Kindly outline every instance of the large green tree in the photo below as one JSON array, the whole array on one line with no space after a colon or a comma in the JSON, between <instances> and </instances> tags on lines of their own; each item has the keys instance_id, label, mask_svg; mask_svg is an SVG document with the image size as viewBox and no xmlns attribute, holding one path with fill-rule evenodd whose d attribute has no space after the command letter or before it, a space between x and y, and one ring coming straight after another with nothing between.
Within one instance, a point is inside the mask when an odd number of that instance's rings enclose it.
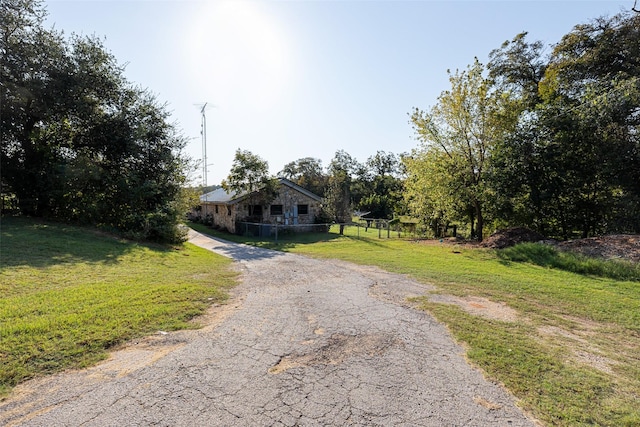
<instances>
[{"instance_id":1,"label":"large green tree","mask_svg":"<svg viewBox=\"0 0 640 427\"><path fill-rule=\"evenodd\" d=\"M640 100L640 15L628 12L609 18L598 18L587 24L578 25L555 46L541 89L546 104L563 110L565 116L574 123L569 130L560 126L549 126L551 137L565 144L565 152L571 154L561 166L567 179L566 184L572 197L566 213L572 221L571 227L580 231L582 236L613 231L640 231Z\"/></svg>"},{"instance_id":2,"label":"large green tree","mask_svg":"<svg viewBox=\"0 0 640 427\"><path fill-rule=\"evenodd\" d=\"M487 66L490 78L494 80L498 90L509 94L510 103L509 108L517 117L515 129L494 147L492 166L489 172L491 184L495 194L494 209L497 215L502 221L512 225L524 225L535 228L544 233L550 211L546 208L554 197L557 177L548 172L549 161L540 152L540 142L543 135L539 133L537 127L538 115L536 110L542 101L540 94L539 87L548 65L548 58L545 53L545 46L541 41L530 42L527 38L527 33L521 33L490 53L490 60Z\"/></svg>"},{"instance_id":3,"label":"large green tree","mask_svg":"<svg viewBox=\"0 0 640 427\"><path fill-rule=\"evenodd\" d=\"M325 212L328 216L332 220L340 224L340 234L343 234L345 223L350 222L353 209L351 186L359 164L353 157L343 150L338 150L331 161L328 168L328 185L325 194Z\"/></svg>"},{"instance_id":4,"label":"large green tree","mask_svg":"<svg viewBox=\"0 0 640 427\"><path fill-rule=\"evenodd\" d=\"M15 195L21 214L43 216L98 225L116 229L135 238L176 241L182 238L178 224L186 208L182 191L187 163L181 151L186 141L169 122L165 106L160 104L146 91L135 88L125 79L122 68L97 37L64 36L60 31L44 28L45 8L40 0L0 0L0 133L3 141L0 151L2 189Z\"/></svg>"},{"instance_id":5,"label":"large green tree","mask_svg":"<svg viewBox=\"0 0 640 427\"><path fill-rule=\"evenodd\" d=\"M388 153L384 151L379 151L374 155L369 157L363 166L362 171L358 176L359 183L358 184L361 194L357 203L357 206L360 211L365 211L370 212L370 216L377 218L384 218L389 219L402 212L402 196L403 186L401 176L401 164L398 157L393 153Z\"/></svg>"},{"instance_id":6,"label":"large green tree","mask_svg":"<svg viewBox=\"0 0 640 427\"><path fill-rule=\"evenodd\" d=\"M309 157L305 157L289 163L285 165L279 175L290 180L304 188L318 195L322 195L326 192L328 178L323 169L321 160L316 158Z\"/></svg>"},{"instance_id":7,"label":"large green tree","mask_svg":"<svg viewBox=\"0 0 640 427\"><path fill-rule=\"evenodd\" d=\"M624 13L611 18L599 18L588 24L578 25L558 42L548 58L543 56L541 42L528 43L522 34L492 53L492 60L489 65L493 75L518 101L514 109L519 112L518 126L499 148L494 156L493 185L504 198L502 214L512 222L520 222L533 226L544 233L568 238L578 231L583 236L616 231L638 231L640 227L640 146L638 138L640 94L640 16Z\"/></svg>"},{"instance_id":8,"label":"large green tree","mask_svg":"<svg viewBox=\"0 0 640 427\"><path fill-rule=\"evenodd\" d=\"M415 191L434 192L428 199L434 200L446 193L452 195L438 203L448 216L459 215L464 212L468 213L473 236L479 240L483 240L485 217L492 198L492 191L487 180L493 149L510 130L515 117L505 107L509 105L508 95L495 90L492 80L484 76L484 66L477 60L464 71L450 74L451 89L442 93L438 99L438 103L427 112L416 108L411 115L411 122L422 147L415 151L413 156L441 163L437 164L410 162L406 163L408 176L425 173L434 178L437 185L428 185L421 189L414 185L408 188L407 198L416 200ZM410 177L414 183L426 181ZM442 201L450 201L443 207Z\"/></svg>"},{"instance_id":9,"label":"large green tree","mask_svg":"<svg viewBox=\"0 0 640 427\"><path fill-rule=\"evenodd\" d=\"M239 195L247 195L249 199L249 216L256 215L255 206L264 206L270 202L276 196L279 184L278 180L269 174L269 169L268 162L257 155L247 150L237 149L234 158L230 172L227 178L222 183L222 187L227 191L232 191Z\"/></svg>"}]
</instances>

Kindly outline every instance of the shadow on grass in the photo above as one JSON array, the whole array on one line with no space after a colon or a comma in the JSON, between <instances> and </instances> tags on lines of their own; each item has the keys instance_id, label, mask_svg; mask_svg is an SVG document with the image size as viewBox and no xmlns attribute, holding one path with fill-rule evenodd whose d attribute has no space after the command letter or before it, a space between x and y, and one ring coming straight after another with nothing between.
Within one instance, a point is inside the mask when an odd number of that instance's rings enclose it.
<instances>
[{"instance_id":1,"label":"shadow on grass","mask_svg":"<svg viewBox=\"0 0 640 427\"><path fill-rule=\"evenodd\" d=\"M340 239L347 239L364 243L382 248L386 248L386 242L400 239L396 238L377 237L377 233L369 233L369 235L358 235L349 227L345 227L345 233L342 235L338 234L338 225L332 225L329 232L291 232L279 233L277 242L273 235L269 237L260 237L232 234L220 231L200 223L192 222L187 222L186 225L195 230L206 235L232 242L263 248L276 250L286 252L296 247L307 244L312 244L324 242L329 242Z\"/></svg>"},{"instance_id":2,"label":"shadow on grass","mask_svg":"<svg viewBox=\"0 0 640 427\"><path fill-rule=\"evenodd\" d=\"M105 233L89 229L29 218L9 217L1 217L0 222L0 270L10 267L21 266L27 266L40 268L67 263L92 262L97 263L117 263L120 256L127 254L134 248L142 245L118 239ZM155 245L145 245L153 250L169 252L169 248Z\"/></svg>"},{"instance_id":3,"label":"shadow on grass","mask_svg":"<svg viewBox=\"0 0 640 427\"><path fill-rule=\"evenodd\" d=\"M369 237L349 236L343 236L346 238L356 241L361 242L370 246L375 246L381 248L387 248L387 247L386 243L391 239L381 239Z\"/></svg>"},{"instance_id":4,"label":"shadow on grass","mask_svg":"<svg viewBox=\"0 0 640 427\"><path fill-rule=\"evenodd\" d=\"M524 243L500 250L497 253L503 264L508 265L512 262L525 262L549 268L554 268L584 275L589 275L618 280L640 281L640 264L619 260L608 260L588 257L583 255L569 252L560 251L549 245L537 243Z\"/></svg>"},{"instance_id":5,"label":"shadow on grass","mask_svg":"<svg viewBox=\"0 0 640 427\"><path fill-rule=\"evenodd\" d=\"M223 232L198 223L186 222L189 227L203 234L231 242L262 248L285 251L299 245L310 244L329 241L342 237L337 234L329 232L320 233L316 232L282 233L278 235L277 242L274 237L259 237L239 235Z\"/></svg>"},{"instance_id":6,"label":"shadow on grass","mask_svg":"<svg viewBox=\"0 0 640 427\"><path fill-rule=\"evenodd\" d=\"M189 242L195 245L232 259L240 261L247 261L274 258L280 256L284 256L284 253L267 247L247 244L240 242L235 242L223 237L215 236L206 230L195 231L193 228L189 235Z\"/></svg>"}]
</instances>

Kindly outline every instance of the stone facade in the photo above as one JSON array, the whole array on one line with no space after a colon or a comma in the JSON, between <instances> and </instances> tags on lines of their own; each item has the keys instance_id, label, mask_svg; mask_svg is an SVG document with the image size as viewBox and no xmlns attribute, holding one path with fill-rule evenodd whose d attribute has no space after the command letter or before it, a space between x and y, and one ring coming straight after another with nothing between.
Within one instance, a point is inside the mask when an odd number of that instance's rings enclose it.
<instances>
[{"instance_id":1,"label":"stone facade","mask_svg":"<svg viewBox=\"0 0 640 427\"><path fill-rule=\"evenodd\" d=\"M201 214L202 218L208 218L213 225L229 232L234 233L235 229L237 205L235 204L230 205L226 204L221 204L209 202L204 202L202 205Z\"/></svg>"},{"instance_id":2,"label":"stone facade","mask_svg":"<svg viewBox=\"0 0 640 427\"><path fill-rule=\"evenodd\" d=\"M296 226L297 231L306 231L304 225L310 225L315 223L316 218L320 213L322 206L322 198L300 187L288 180L280 178L280 186L277 196L267 205L252 205L252 198L247 195L236 197L219 189L201 197L202 204L200 213L201 217L210 219L213 225L233 233L237 232L236 227L238 222L244 222L287 226L292 225Z\"/></svg>"}]
</instances>

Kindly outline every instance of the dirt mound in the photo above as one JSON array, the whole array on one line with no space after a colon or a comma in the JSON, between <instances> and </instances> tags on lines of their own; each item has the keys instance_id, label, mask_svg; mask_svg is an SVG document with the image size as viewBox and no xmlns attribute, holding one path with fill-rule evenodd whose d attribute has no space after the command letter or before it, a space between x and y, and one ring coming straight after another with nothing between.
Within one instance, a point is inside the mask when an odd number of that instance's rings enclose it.
<instances>
[{"instance_id":1,"label":"dirt mound","mask_svg":"<svg viewBox=\"0 0 640 427\"><path fill-rule=\"evenodd\" d=\"M542 235L532 230L522 227L515 227L506 229L499 230L494 233L488 238L482 242L480 246L483 247L496 249L500 249L516 245L517 244L527 242L535 242L544 241L546 238Z\"/></svg>"},{"instance_id":2,"label":"dirt mound","mask_svg":"<svg viewBox=\"0 0 640 427\"><path fill-rule=\"evenodd\" d=\"M558 242L557 247L562 250L566 250L580 253L587 256L609 259L623 259L635 262L640 262L640 236L636 235L608 235L604 236Z\"/></svg>"}]
</instances>

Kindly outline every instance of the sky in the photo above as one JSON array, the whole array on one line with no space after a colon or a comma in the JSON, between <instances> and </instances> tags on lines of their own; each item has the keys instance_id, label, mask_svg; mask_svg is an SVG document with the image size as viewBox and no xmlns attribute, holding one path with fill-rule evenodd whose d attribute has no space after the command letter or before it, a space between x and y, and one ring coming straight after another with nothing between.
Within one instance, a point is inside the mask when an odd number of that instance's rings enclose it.
<instances>
[{"instance_id":1,"label":"sky","mask_svg":"<svg viewBox=\"0 0 640 427\"><path fill-rule=\"evenodd\" d=\"M550 47L575 26L601 16L610 16L633 7L633 0L585 1L542 1L506 0L501 1L287 0L274 1L258 0L46 0L47 25L69 33L102 37L105 46L125 68L127 80L152 92L171 114L170 119L188 140L184 153L200 163L204 157L201 110L205 102L207 185L218 184L228 176L237 149L247 150L267 161L272 174L277 174L286 164L305 157L318 158L326 168L338 150L343 150L362 163L379 151L401 154L419 147L408 116L415 107L425 110L436 104L440 93L449 88L448 71L463 70L477 58L485 64L491 51L525 30L530 41L541 40ZM202 165L189 176L195 185L204 183Z\"/></svg>"}]
</instances>

